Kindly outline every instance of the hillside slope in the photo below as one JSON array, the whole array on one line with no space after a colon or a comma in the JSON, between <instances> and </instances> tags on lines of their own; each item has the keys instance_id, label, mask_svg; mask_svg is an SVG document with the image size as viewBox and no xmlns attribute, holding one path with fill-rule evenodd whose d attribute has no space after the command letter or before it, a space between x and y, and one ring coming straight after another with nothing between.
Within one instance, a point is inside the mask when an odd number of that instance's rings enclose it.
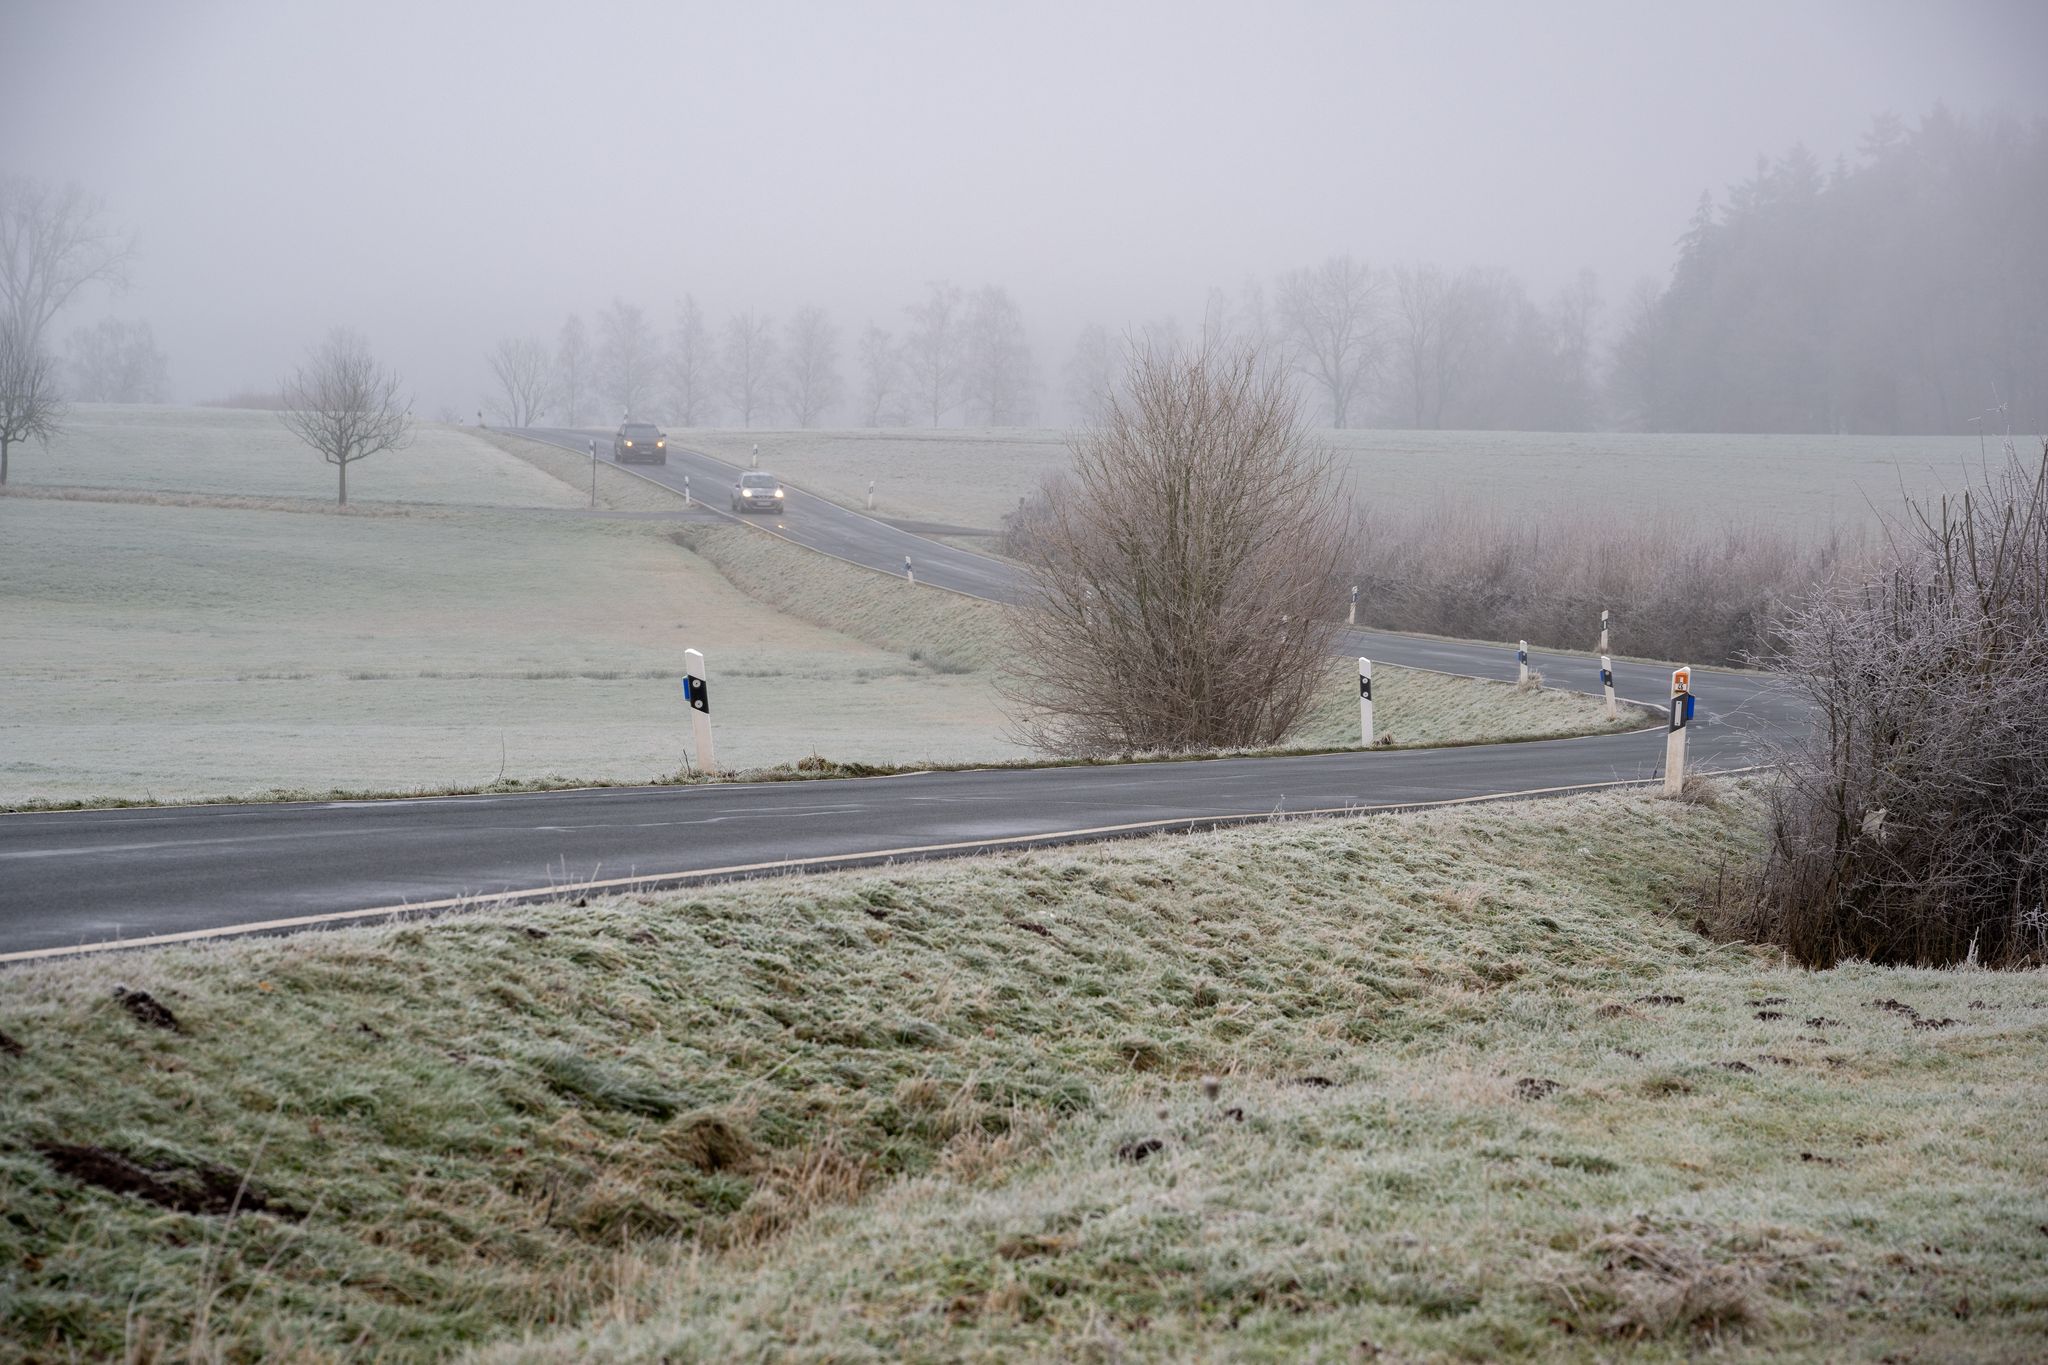
<instances>
[{"instance_id":1,"label":"hillside slope","mask_svg":"<svg viewBox=\"0 0 2048 1365\"><path fill-rule=\"evenodd\" d=\"M1682 910L1689 880L1752 846L1757 806L1740 794L1706 806L1619 795L1362 821L1311 823L651 896L35 967L1 976L0 1132L0 1339L17 1358L215 1352L224 1358L428 1358L525 1334L517 1358L806 1356L1339 1355L1366 1339L1400 1355L1574 1354L1586 1340L1677 1356L1711 1333L1767 1351L2020 1356L2048 1321L2036 1177L2048 1154L2037 1086L2048 1030L2044 977L1870 971L1803 974L1694 936ZM270 1211L229 1219L198 1210L245 1178ZM175 1011L178 1030L152 1026L111 993L116 980ZM185 1210L89 1185L123 1176Z\"/></svg>"}]
</instances>

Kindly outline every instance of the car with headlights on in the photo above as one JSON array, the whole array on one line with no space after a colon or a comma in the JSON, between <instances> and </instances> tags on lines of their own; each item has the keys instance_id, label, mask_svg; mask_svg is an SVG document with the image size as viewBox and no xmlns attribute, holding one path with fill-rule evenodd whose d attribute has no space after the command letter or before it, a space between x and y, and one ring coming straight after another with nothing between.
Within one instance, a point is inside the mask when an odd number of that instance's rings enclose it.
<instances>
[{"instance_id":1,"label":"car with headlights on","mask_svg":"<svg viewBox=\"0 0 2048 1365\"><path fill-rule=\"evenodd\" d=\"M625 423L619 428L614 439L613 458L616 463L640 462L666 464L666 449L665 434L653 424L639 423Z\"/></svg>"},{"instance_id":2,"label":"car with headlights on","mask_svg":"<svg viewBox=\"0 0 2048 1365\"><path fill-rule=\"evenodd\" d=\"M747 472L741 474L731 492L731 510L738 513L753 511L783 512L786 491L779 478L771 473Z\"/></svg>"}]
</instances>

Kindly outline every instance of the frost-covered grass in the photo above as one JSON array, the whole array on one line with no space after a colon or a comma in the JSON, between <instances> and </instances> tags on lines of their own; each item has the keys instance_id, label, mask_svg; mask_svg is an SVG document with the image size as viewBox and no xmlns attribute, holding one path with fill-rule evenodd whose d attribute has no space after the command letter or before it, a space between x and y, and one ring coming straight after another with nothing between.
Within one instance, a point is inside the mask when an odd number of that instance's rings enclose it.
<instances>
[{"instance_id":1,"label":"frost-covered grass","mask_svg":"<svg viewBox=\"0 0 2048 1365\"><path fill-rule=\"evenodd\" d=\"M1801 534L1826 525L1859 526L1871 521L1870 505L1892 509L1902 481L1910 490L1955 483L1961 463L1978 459L1978 443L1965 437L1907 437L1362 431L1318 432L1334 446L1354 494L1371 509L1390 514L1432 506L1446 497L1533 515L1591 508L1706 522L1758 523ZM863 507L867 480L877 480L878 514L989 529L1045 476L1069 465L1059 430L939 429L770 432L694 431L672 433L673 440L743 464L758 440L764 466L821 495L852 507Z\"/></svg>"},{"instance_id":2,"label":"frost-covered grass","mask_svg":"<svg viewBox=\"0 0 2048 1365\"><path fill-rule=\"evenodd\" d=\"M717 684L719 759L729 770L770 769L819 753L839 764L907 766L1016 761L1028 752L1011 738L999 684L1006 609L872 574L741 528L577 519L587 461L513 438L447 432L466 449L405 503L364 500L335 517L319 501L127 487L82 498L0 497L0 635L10 646L0 658L0 804L211 799L462 790L669 779L685 770L686 722L678 682L684 648L705 649ZM1584 698L1525 697L1496 685L1389 675L1381 680L1383 724L1403 743L1444 743L1598 730L1601 718ZM460 508L449 501L479 486L463 459L539 481L531 510ZM660 512L681 507L677 496L601 464L601 508ZM1349 681L1332 674L1332 714L1289 742L1316 747L1355 743ZM164 410L156 430L175 445L224 415ZM194 486L222 473L228 445L188 467ZM86 409L123 418L136 434L151 429L134 410ZM235 422L271 421L266 414L228 413Z\"/></svg>"},{"instance_id":3,"label":"frost-covered grass","mask_svg":"<svg viewBox=\"0 0 2048 1365\"><path fill-rule=\"evenodd\" d=\"M81 404L69 412L60 435L46 445L17 445L10 453L9 482L333 501L336 491L336 471L283 427L274 413L234 410ZM527 507L582 506L574 490L517 461L508 460L468 430L422 421L408 447L356 461L349 469L350 501L403 501Z\"/></svg>"},{"instance_id":4,"label":"frost-covered grass","mask_svg":"<svg viewBox=\"0 0 2048 1365\"><path fill-rule=\"evenodd\" d=\"M35 1359L426 1359L476 1347L492 1360L1492 1358L2031 1359L2048 1324L2039 1179L2048 1151L2039 1081L2048 1039L2048 975L1844 968L1814 975L1692 933L1687 885L1757 843L1755 792L1731 787L1704 805L1633 794L1174 837L39 965L0 976L0 1352ZM115 1151L189 1192L212 1167L278 1210L233 1218L168 1209L60 1174L49 1143ZM170 1007L181 1031L145 1026L109 994L117 979Z\"/></svg>"},{"instance_id":5,"label":"frost-covered grass","mask_svg":"<svg viewBox=\"0 0 2048 1365\"><path fill-rule=\"evenodd\" d=\"M681 769L689 728L678 684L685 647L705 649L718 687L720 760L738 768L789 762L816 749L841 759L887 762L1015 758L992 687L784 615L730 585L711 565L679 548L659 524L579 521L506 512L393 519L0 498L0 636L9 642L0 664L0 801L110 797L222 797L285 790L477 788L501 777L646 780Z\"/></svg>"}]
</instances>

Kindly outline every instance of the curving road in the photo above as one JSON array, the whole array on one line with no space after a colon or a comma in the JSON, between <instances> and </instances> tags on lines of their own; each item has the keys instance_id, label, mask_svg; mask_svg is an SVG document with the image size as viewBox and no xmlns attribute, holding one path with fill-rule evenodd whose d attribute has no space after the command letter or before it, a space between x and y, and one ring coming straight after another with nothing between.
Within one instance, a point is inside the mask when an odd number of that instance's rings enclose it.
<instances>
[{"instance_id":1,"label":"curving road","mask_svg":"<svg viewBox=\"0 0 2048 1365\"><path fill-rule=\"evenodd\" d=\"M994 769L817 782L604 789L482 797L132 809L0 816L0 962L251 932L279 931L422 910L941 856L1313 813L1382 810L1640 782L1658 775L1664 746L1660 727L1630 734L1468 748L1027 770ZM783 517L746 519L802 545L889 573L911 553L921 582L998 600L1015 600L1023 586L1011 565L924 539L793 488ZM1767 676L1695 670L1694 762L1721 769L1753 762L1762 744L1798 723L1796 707ZM1347 633L1346 649L1387 663L1512 679L1512 651L1479 644L1360 631ZM671 465L635 471L680 489L683 478L722 515L736 468L700 453L670 449ZM1596 661L1547 650L1531 659L1552 686L1597 687ZM1622 695L1656 701L1668 692L1668 667L1623 663L1615 670ZM535 431L532 436L583 451L589 432Z\"/></svg>"}]
</instances>

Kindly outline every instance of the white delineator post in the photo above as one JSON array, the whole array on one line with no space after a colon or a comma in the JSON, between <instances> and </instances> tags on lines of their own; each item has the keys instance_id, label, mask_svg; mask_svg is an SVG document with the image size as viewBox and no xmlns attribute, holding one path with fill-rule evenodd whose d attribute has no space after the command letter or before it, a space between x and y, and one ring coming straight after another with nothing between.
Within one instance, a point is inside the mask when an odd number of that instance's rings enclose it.
<instances>
[{"instance_id":1,"label":"white delineator post","mask_svg":"<svg viewBox=\"0 0 2048 1365\"><path fill-rule=\"evenodd\" d=\"M1608 610L1603 609L1600 618L1601 623L1598 648L1598 652L1604 656L1609 652L1609 630L1610 614Z\"/></svg>"},{"instance_id":2,"label":"white delineator post","mask_svg":"<svg viewBox=\"0 0 2048 1365\"><path fill-rule=\"evenodd\" d=\"M1359 589L1357 585L1352 585L1350 592L1350 600L1347 621L1347 625L1355 627L1357 615L1357 606Z\"/></svg>"},{"instance_id":3,"label":"white delineator post","mask_svg":"<svg viewBox=\"0 0 2048 1365\"><path fill-rule=\"evenodd\" d=\"M914 585L915 581L911 555L905 554L905 570L906 580Z\"/></svg>"},{"instance_id":4,"label":"white delineator post","mask_svg":"<svg viewBox=\"0 0 2048 1365\"><path fill-rule=\"evenodd\" d=\"M686 473L683 479L683 490L686 508L692 506L692 500L690 488L690 476Z\"/></svg>"},{"instance_id":5,"label":"white delineator post","mask_svg":"<svg viewBox=\"0 0 2048 1365\"><path fill-rule=\"evenodd\" d=\"M758 442L752 443L751 462L750 468L758 469L758 459L759 451Z\"/></svg>"},{"instance_id":6,"label":"white delineator post","mask_svg":"<svg viewBox=\"0 0 2048 1365\"><path fill-rule=\"evenodd\" d=\"M705 661L702 651L692 648L685 651L686 676L684 682L686 700L691 709L696 759L699 770L708 774L716 771Z\"/></svg>"},{"instance_id":7,"label":"white delineator post","mask_svg":"<svg viewBox=\"0 0 2048 1365\"><path fill-rule=\"evenodd\" d=\"M1518 684L1526 686L1530 679L1528 645L1526 640L1520 640L1518 644L1516 655L1518 667Z\"/></svg>"},{"instance_id":8,"label":"white delineator post","mask_svg":"<svg viewBox=\"0 0 2048 1365\"><path fill-rule=\"evenodd\" d=\"M1687 732L1693 711L1693 697L1689 690L1690 678L1689 666L1683 666L1673 671L1671 686L1671 704L1665 764L1664 795L1677 796L1683 789Z\"/></svg>"},{"instance_id":9,"label":"white delineator post","mask_svg":"<svg viewBox=\"0 0 2048 1365\"><path fill-rule=\"evenodd\" d=\"M870 511L874 510L875 504L875 481L869 480L867 491L866 508Z\"/></svg>"},{"instance_id":10,"label":"white delineator post","mask_svg":"<svg viewBox=\"0 0 2048 1365\"><path fill-rule=\"evenodd\" d=\"M1372 692L1372 665L1370 659L1361 655L1358 659L1359 681L1359 701L1362 741L1364 747L1372 747L1376 741L1374 718L1374 704Z\"/></svg>"},{"instance_id":11,"label":"white delineator post","mask_svg":"<svg viewBox=\"0 0 2048 1365\"><path fill-rule=\"evenodd\" d=\"M597 488L598 454L594 438L588 441L591 460L591 474L590 507L595 508Z\"/></svg>"},{"instance_id":12,"label":"white delineator post","mask_svg":"<svg viewBox=\"0 0 2048 1365\"><path fill-rule=\"evenodd\" d=\"M1611 662L1611 658L1603 653L1600 660L1600 676L1604 694L1606 718L1611 721L1617 719L1618 714Z\"/></svg>"}]
</instances>

